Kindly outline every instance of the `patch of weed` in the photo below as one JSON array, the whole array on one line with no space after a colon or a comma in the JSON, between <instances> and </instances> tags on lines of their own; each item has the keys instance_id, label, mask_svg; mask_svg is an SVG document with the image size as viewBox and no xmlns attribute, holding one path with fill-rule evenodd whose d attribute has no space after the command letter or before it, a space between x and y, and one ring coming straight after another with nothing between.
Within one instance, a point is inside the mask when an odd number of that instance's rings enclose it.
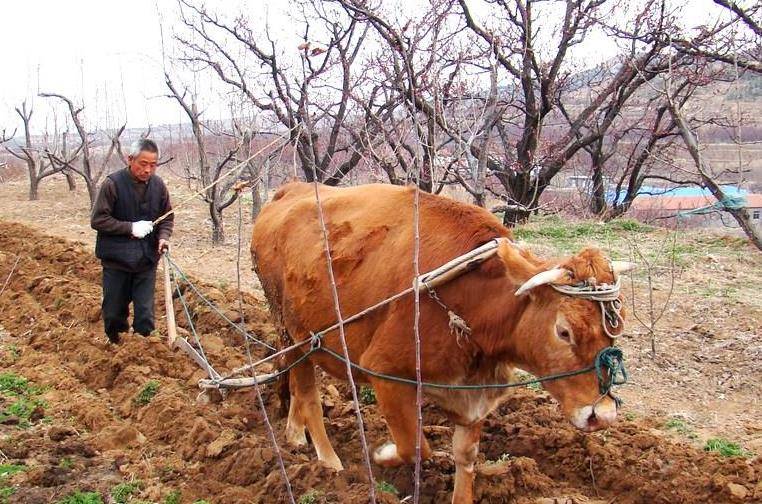
<instances>
[{"instance_id":1,"label":"patch of weed","mask_svg":"<svg viewBox=\"0 0 762 504\"><path fill-rule=\"evenodd\" d=\"M0 392L12 394L17 396L30 393L30 385L28 380L22 376L17 375L13 373L0 373Z\"/></svg>"},{"instance_id":2,"label":"patch of weed","mask_svg":"<svg viewBox=\"0 0 762 504\"><path fill-rule=\"evenodd\" d=\"M381 480L376 482L376 489L380 492L385 492L390 493L394 495L399 495L398 489L392 484L385 481Z\"/></svg>"},{"instance_id":3,"label":"patch of weed","mask_svg":"<svg viewBox=\"0 0 762 504\"><path fill-rule=\"evenodd\" d=\"M12 464L0 464L0 482L2 482L2 479L17 473L26 471L28 467L24 465Z\"/></svg>"},{"instance_id":4,"label":"patch of weed","mask_svg":"<svg viewBox=\"0 0 762 504\"><path fill-rule=\"evenodd\" d=\"M13 464L0 464L0 504L10 504L10 497L15 493L16 489L5 485L7 479L14 474L21 472L26 471L27 467L23 465Z\"/></svg>"},{"instance_id":5,"label":"patch of weed","mask_svg":"<svg viewBox=\"0 0 762 504\"><path fill-rule=\"evenodd\" d=\"M46 402L37 397L43 392L44 388L35 386L24 377L13 373L2 373L0 376L0 393L7 399L10 404L0 411L0 421L12 417L17 417L19 427L25 428L31 425L33 414L46 407Z\"/></svg>"},{"instance_id":6,"label":"patch of weed","mask_svg":"<svg viewBox=\"0 0 762 504\"><path fill-rule=\"evenodd\" d=\"M171 492L163 499L163 504L180 504L181 502L181 493L179 490L175 490Z\"/></svg>"},{"instance_id":7,"label":"patch of weed","mask_svg":"<svg viewBox=\"0 0 762 504\"><path fill-rule=\"evenodd\" d=\"M683 419L679 418L670 418L664 425L665 429L671 430L687 437L691 439L697 439L698 437L688 422Z\"/></svg>"},{"instance_id":8,"label":"patch of weed","mask_svg":"<svg viewBox=\"0 0 762 504\"><path fill-rule=\"evenodd\" d=\"M323 492L316 490L309 490L300 496L298 500L298 504L317 504L320 500L323 495Z\"/></svg>"},{"instance_id":9,"label":"patch of weed","mask_svg":"<svg viewBox=\"0 0 762 504\"><path fill-rule=\"evenodd\" d=\"M132 495L140 490L142 486L141 481L137 481L133 482L129 482L121 483L112 488L110 492L112 499L115 504L126 504Z\"/></svg>"},{"instance_id":10,"label":"patch of weed","mask_svg":"<svg viewBox=\"0 0 762 504\"><path fill-rule=\"evenodd\" d=\"M368 386L361 386L359 394L359 398L362 403L366 405L376 404L376 397L375 392L373 388Z\"/></svg>"},{"instance_id":11,"label":"patch of weed","mask_svg":"<svg viewBox=\"0 0 762 504\"><path fill-rule=\"evenodd\" d=\"M0 486L0 504L10 504L10 497L16 492L15 488L11 487Z\"/></svg>"},{"instance_id":12,"label":"patch of weed","mask_svg":"<svg viewBox=\"0 0 762 504\"><path fill-rule=\"evenodd\" d=\"M18 359L20 357L20 353L21 353L17 345L15 345L11 344L6 347L7 352L10 358L10 363L15 363Z\"/></svg>"},{"instance_id":13,"label":"patch of weed","mask_svg":"<svg viewBox=\"0 0 762 504\"><path fill-rule=\"evenodd\" d=\"M71 457L63 457L59 462L59 467L65 469L70 469L74 467L74 462Z\"/></svg>"},{"instance_id":14,"label":"patch of weed","mask_svg":"<svg viewBox=\"0 0 762 504\"><path fill-rule=\"evenodd\" d=\"M715 452L725 457L746 457L751 456L751 453L743 449L737 444L722 438L712 438L707 440L703 451L711 452Z\"/></svg>"},{"instance_id":15,"label":"patch of weed","mask_svg":"<svg viewBox=\"0 0 762 504\"><path fill-rule=\"evenodd\" d=\"M154 396L157 394L160 387L160 382L157 380L149 380L144 386L135 398L135 403L141 406L150 403Z\"/></svg>"},{"instance_id":16,"label":"patch of weed","mask_svg":"<svg viewBox=\"0 0 762 504\"><path fill-rule=\"evenodd\" d=\"M526 382L537 379L537 377L531 374L520 370L516 372L515 379L516 382ZM542 383L538 382L532 382L534 383L529 383L525 386L528 388L535 391L541 391L543 388Z\"/></svg>"},{"instance_id":17,"label":"patch of weed","mask_svg":"<svg viewBox=\"0 0 762 504\"><path fill-rule=\"evenodd\" d=\"M57 504L103 504L102 498L100 494L96 492L83 492L77 491L69 495L58 501L57 500Z\"/></svg>"}]
</instances>

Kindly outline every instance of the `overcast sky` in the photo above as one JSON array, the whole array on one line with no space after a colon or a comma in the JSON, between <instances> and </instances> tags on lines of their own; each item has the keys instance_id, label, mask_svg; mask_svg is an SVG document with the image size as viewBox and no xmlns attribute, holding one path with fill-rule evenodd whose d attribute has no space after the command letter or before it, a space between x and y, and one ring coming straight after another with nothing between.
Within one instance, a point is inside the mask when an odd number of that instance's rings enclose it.
<instances>
[{"instance_id":1,"label":"overcast sky","mask_svg":"<svg viewBox=\"0 0 762 504\"><path fill-rule=\"evenodd\" d=\"M165 34L169 39L175 3L171 0L4 0L0 9L0 49L3 55L3 71L0 80L0 129L14 130L20 123L12 108L25 99L33 102L36 112L36 130L45 129L45 120L50 121L49 102L36 96L40 90L58 92L79 99L84 98L86 119L109 128L126 121L129 127L143 127L149 124L176 123L183 119L176 103L162 97L166 94L162 76L160 20L164 26ZM284 1L264 0L237 0L224 2L217 0L206 3L244 7L252 20L264 20L266 11L275 30L289 30L287 18L278 12ZM708 21L712 12L710 0L691 0L691 8L687 10L687 23L697 24ZM597 57L606 52L600 45L594 50Z\"/></svg>"}]
</instances>

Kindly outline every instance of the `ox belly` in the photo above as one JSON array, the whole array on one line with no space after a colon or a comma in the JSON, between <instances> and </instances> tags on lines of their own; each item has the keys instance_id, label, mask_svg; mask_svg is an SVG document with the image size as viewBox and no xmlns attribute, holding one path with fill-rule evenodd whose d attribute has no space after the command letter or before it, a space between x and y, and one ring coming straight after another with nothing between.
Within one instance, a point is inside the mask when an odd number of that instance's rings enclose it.
<instances>
[{"instance_id":1,"label":"ox belly","mask_svg":"<svg viewBox=\"0 0 762 504\"><path fill-rule=\"evenodd\" d=\"M424 392L429 399L445 411L453 422L459 425L470 425L483 419L497 407L507 395L510 389L500 388L491 388L468 390L453 390L437 388L424 388ZM449 383L453 385L478 385L496 383L509 383L515 380L515 368L508 364L500 364L488 373L481 373L474 376L464 377Z\"/></svg>"}]
</instances>

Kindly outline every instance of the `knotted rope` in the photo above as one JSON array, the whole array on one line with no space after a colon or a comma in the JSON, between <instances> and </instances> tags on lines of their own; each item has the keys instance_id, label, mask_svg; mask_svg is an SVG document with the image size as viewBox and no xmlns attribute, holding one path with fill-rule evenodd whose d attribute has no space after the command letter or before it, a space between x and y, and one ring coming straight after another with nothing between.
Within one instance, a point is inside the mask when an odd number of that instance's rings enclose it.
<instances>
[{"instance_id":1,"label":"knotted rope","mask_svg":"<svg viewBox=\"0 0 762 504\"><path fill-rule=\"evenodd\" d=\"M606 284L608 283L597 284L591 281L587 281L577 285L551 285L555 290L565 295L597 302L601 310L602 326L607 336L614 339L620 336L622 332L616 332L625 321L621 315L622 304L619 297L620 291L620 279L617 277L614 284Z\"/></svg>"}]
</instances>

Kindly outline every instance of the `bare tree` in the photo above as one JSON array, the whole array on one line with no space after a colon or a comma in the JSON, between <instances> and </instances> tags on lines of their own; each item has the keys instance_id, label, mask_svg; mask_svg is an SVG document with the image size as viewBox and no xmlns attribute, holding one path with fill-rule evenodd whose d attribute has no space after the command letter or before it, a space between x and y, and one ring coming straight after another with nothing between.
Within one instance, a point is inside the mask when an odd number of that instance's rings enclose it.
<instances>
[{"instance_id":1,"label":"bare tree","mask_svg":"<svg viewBox=\"0 0 762 504\"><path fill-rule=\"evenodd\" d=\"M20 108L15 106L15 111L21 119L24 135L22 144L16 149L5 146L6 151L26 164L29 182L29 200L39 200L39 186L43 179L60 172L65 168L52 163L47 154L51 148L47 131L44 136L43 145L35 145L31 131L31 122L33 114L33 108L24 101ZM59 155L71 162L76 158L79 153L78 149L71 153L65 148L65 134L63 135L64 149Z\"/></svg>"},{"instance_id":2,"label":"bare tree","mask_svg":"<svg viewBox=\"0 0 762 504\"><path fill-rule=\"evenodd\" d=\"M327 4L310 1L299 3L301 19L294 18L296 29L301 31L303 42L297 47L282 48L269 36L268 27L253 29L248 19L242 15L230 20L220 17L193 0L180 0L181 21L187 32L177 34L176 39L185 52L180 60L196 69L209 69L224 83L230 86L277 126L287 129L304 177L308 182L315 178L329 185L336 185L363 160L363 146L368 136L361 131L366 125L356 120L350 93L360 85L354 69L367 32L360 24L331 10ZM368 106L375 110L383 109L383 104L369 102ZM378 134L371 131L371 138Z\"/></svg>"},{"instance_id":3,"label":"bare tree","mask_svg":"<svg viewBox=\"0 0 762 504\"><path fill-rule=\"evenodd\" d=\"M713 172L709 162L701 153L701 148L696 134L687 121L679 105L674 100L670 99L669 106L670 113L676 122L686 147L695 164L701 185L709 190L718 203L719 209L730 214L755 246L762 251L762 235L757 227L751 221L748 210L744 206L736 205L728 196L718 181L717 175Z\"/></svg>"},{"instance_id":4,"label":"bare tree","mask_svg":"<svg viewBox=\"0 0 762 504\"><path fill-rule=\"evenodd\" d=\"M168 74L165 74L165 82L171 94L167 97L174 99L181 107L190 121L195 143L195 151L197 162L197 175L196 179L199 190L203 190L203 198L209 209L212 227L212 242L216 244L223 243L225 239L224 227L222 214L225 209L234 203L239 195L239 191L230 191L238 177L229 177L218 183L214 183L219 179L226 167L235 163L245 141L251 141L251 135L235 140L233 145L226 149L226 153L220 156L212 163L207 138L205 134L201 118L202 113L198 109L195 99L189 98L187 90L179 91Z\"/></svg>"},{"instance_id":5,"label":"bare tree","mask_svg":"<svg viewBox=\"0 0 762 504\"><path fill-rule=\"evenodd\" d=\"M682 53L700 57L713 62L719 62L736 66L742 69L762 74L762 4L754 1L712 0L728 13L728 17L719 19L711 25L701 27L699 31L691 36L685 35L675 37L672 42L675 48Z\"/></svg>"},{"instance_id":6,"label":"bare tree","mask_svg":"<svg viewBox=\"0 0 762 504\"><path fill-rule=\"evenodd\" d=\"M95 202L99 185L115 153L119 151L120 145L120 138L125 129L126 125L122 125L112 133L106 135L109 143L106 151L99 161L94 151L94 146L96 139L96 135L87 131L81 117L84 107L76 107L72 100L62 95L53 93L40 93L41 97L59 99L66 105L70 118L76 129L79 141L76 151L82 155L78 163L74 163L72 159L66 159L51 152L46 153L51 163L61 170L70 170L82 177L86 185L91 207Z\"/></svg>"},{"instance_id":7,"label":"bare tree","mask_svg":"<svg viewBox=\"0 0 762 504\"><path fill-rule=\"evenodd\" d=\"M497 100L489 93L470 92L471 103L492 101L488 114L478 115L478 126L465 134L449 120L443 105L453 101L453 97L425 99L416 80L420 75L413 69L414 61L425 60L425 55L414 54L415 48L402 29L395 28L379 9L358 0L338 0L341 4L359 20L367 20L380 34L392 51L400 54L404 64L411 69L406 80L398 79L399 91L413 104L413 108L431 118L456 145L467 145L470 153L502 187L501 197L506 203L504 221L508 226L524 221L537 206L541 194L571 158L606 134L624 106L643 85L659 76L666 68L664 53L669 47L667 16L656 0L649 1L632 21L633 27L628 31L601 23L605 18L604 1L566 0L561 18L557 20L560 27L557 45L551 46L538 35L536 23L540 15L546 21L558 12L531 1L487 2L481 10L490 10L483 24L473 14L472 9L464 0L440 2L440 10L460 13L460 22L453 29L473 50L459 65L452 64L453 71L462 72L464 67L490 68L485 56L496 62L503 83ZM594 26L628 40L630 44L601 79L581 84L571 76L582 73L569 55L573 47L581 43ZM559 107L565 103L569 118L564 129L559 126ZM452 77L439 87L442 96ZM586 99L580 91L586 87L592 91ZM443 22L449 18L432 17Z\"/></svg>"}]
</instances>

